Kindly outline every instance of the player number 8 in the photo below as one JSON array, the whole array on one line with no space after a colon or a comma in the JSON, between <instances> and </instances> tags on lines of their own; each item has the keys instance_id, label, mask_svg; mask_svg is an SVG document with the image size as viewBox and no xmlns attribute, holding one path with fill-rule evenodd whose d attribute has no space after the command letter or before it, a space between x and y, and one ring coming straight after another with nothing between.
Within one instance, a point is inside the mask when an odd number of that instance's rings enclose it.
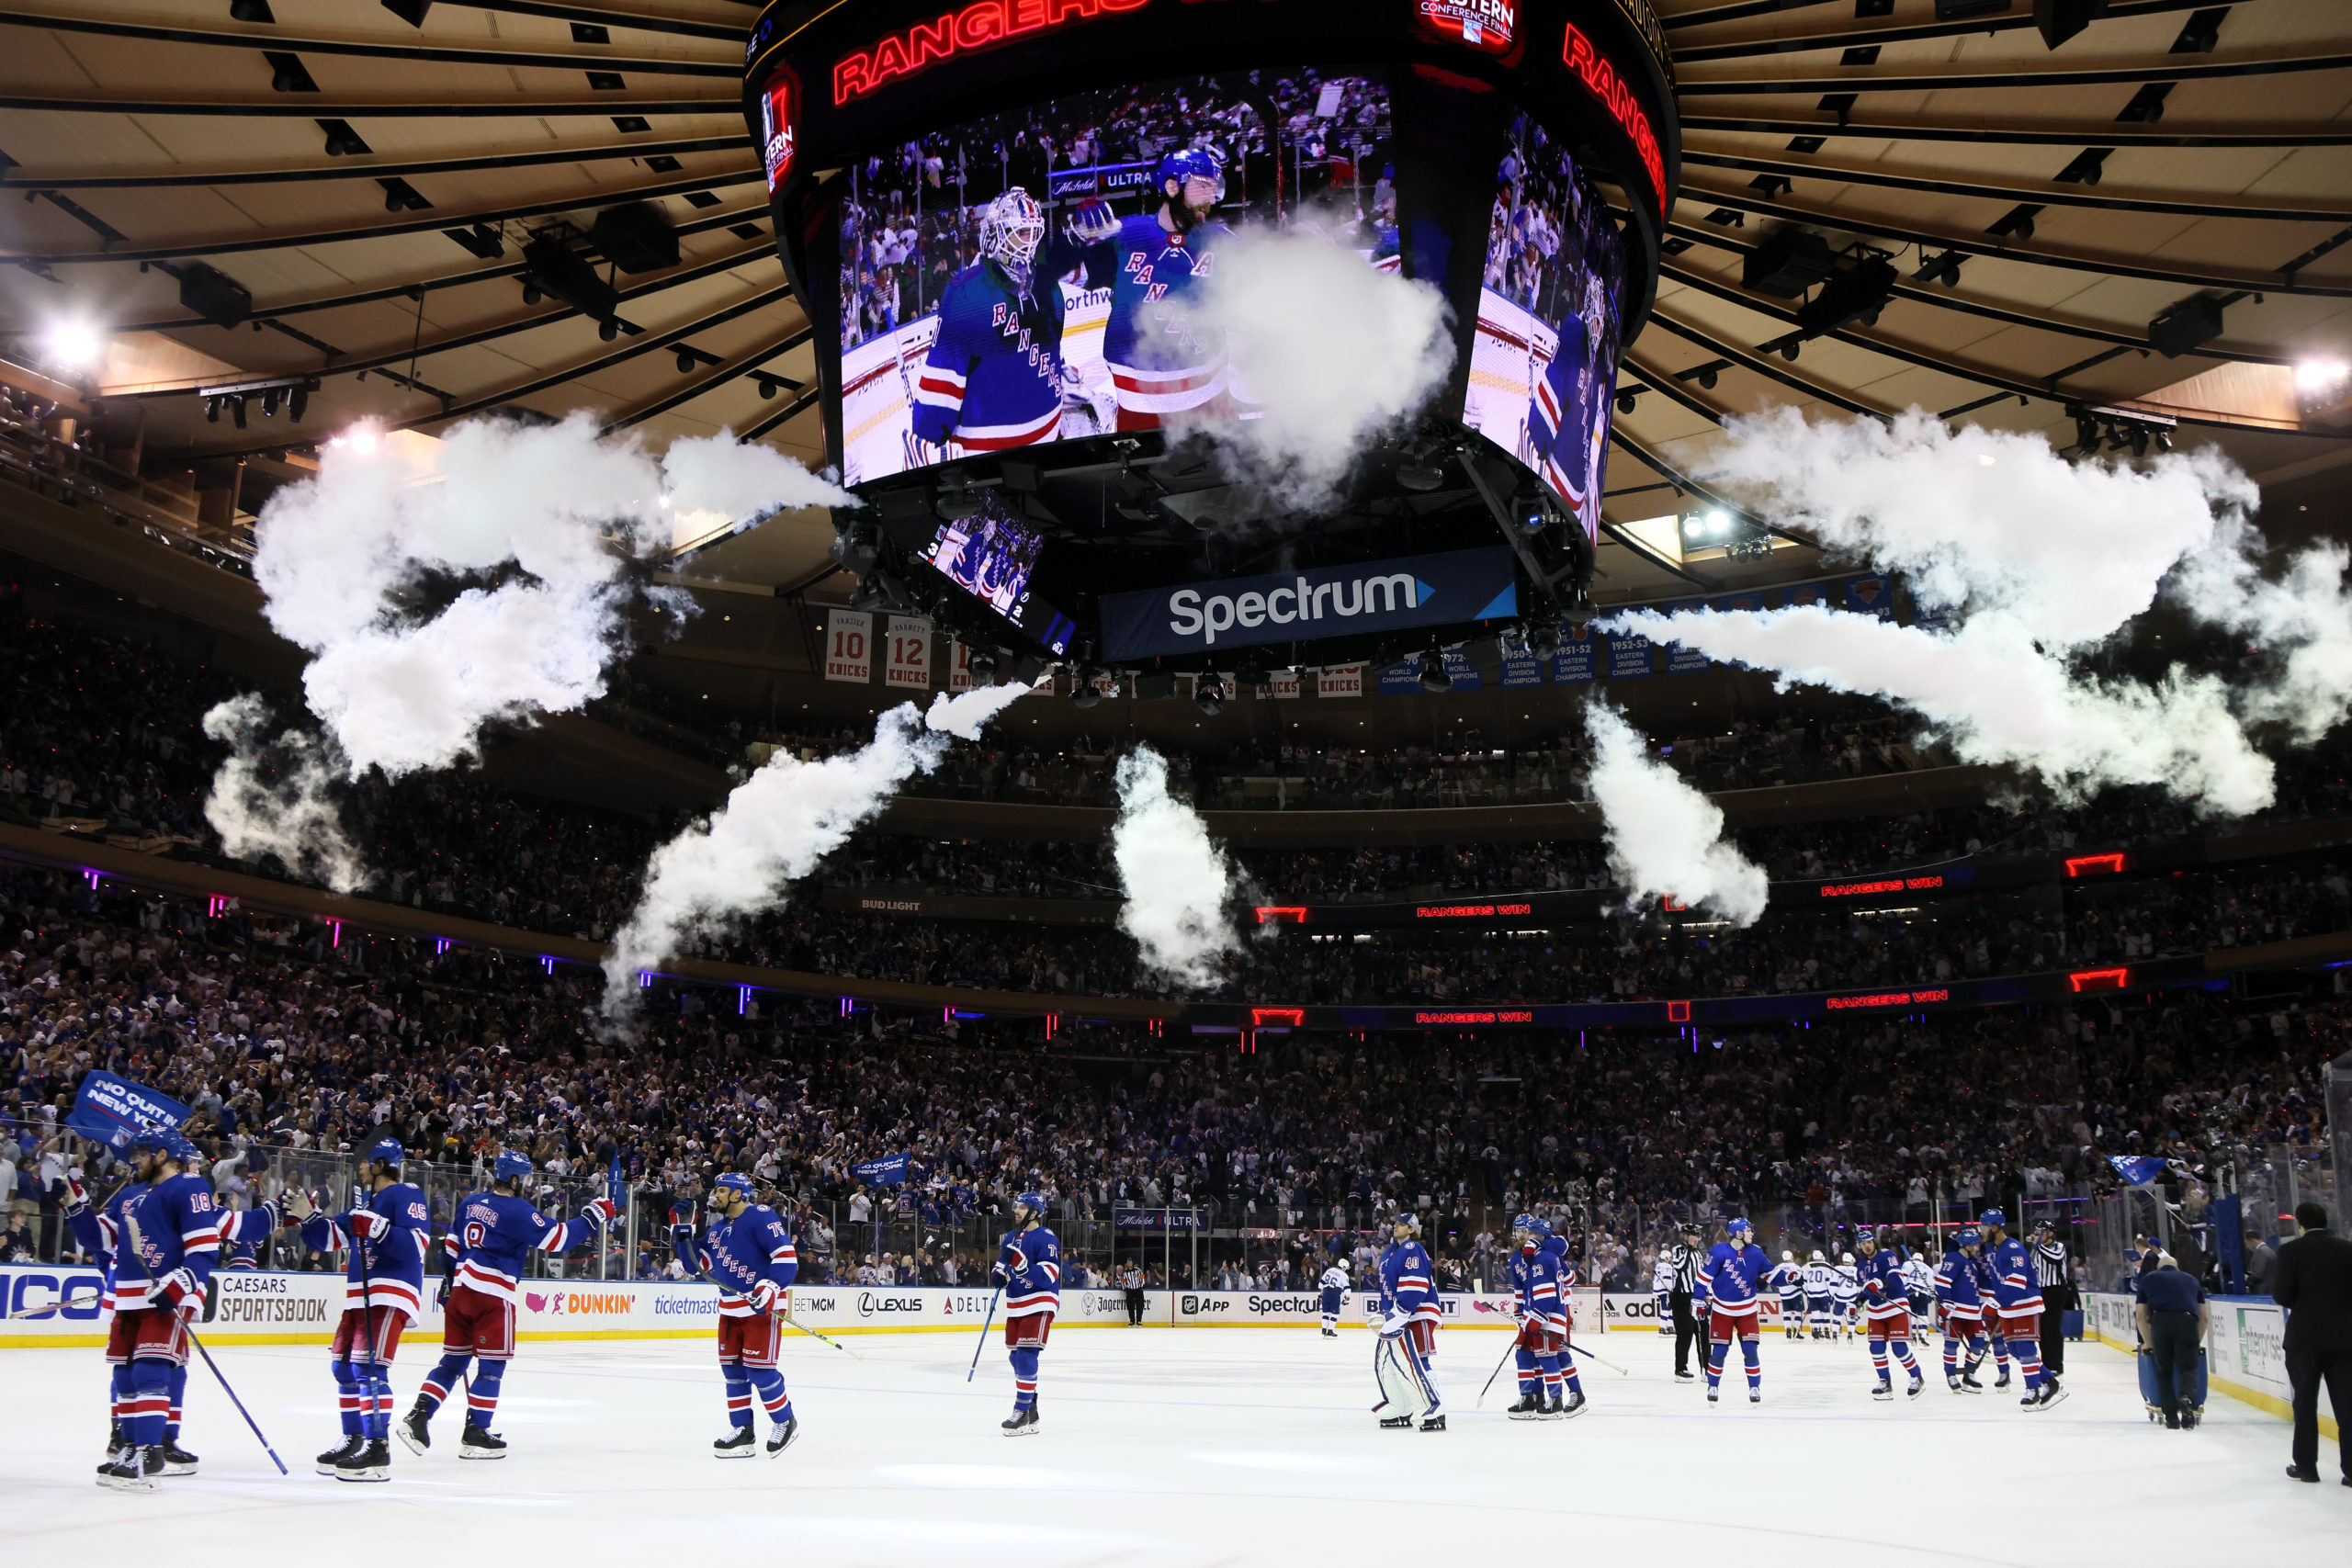
<instances>
[{"instance_id":1,"label":"player number 8","mask_svg":"<svg viewBox=\"0 0 2352 1568\"><path fill-rule=\"evenodd\" d=\"M465 1245L469 1250L479 1250L485 1242L488 1233L481 1222L474 1221L468 1224L465 1230Z\"/></svg>"}]
</instances>

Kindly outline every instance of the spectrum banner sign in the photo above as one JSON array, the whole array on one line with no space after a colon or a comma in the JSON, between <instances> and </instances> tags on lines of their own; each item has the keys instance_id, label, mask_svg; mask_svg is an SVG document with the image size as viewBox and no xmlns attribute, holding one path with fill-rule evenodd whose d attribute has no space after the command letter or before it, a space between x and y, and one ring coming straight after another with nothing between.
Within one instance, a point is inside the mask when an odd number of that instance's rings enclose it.
<instances>
[{"instance_id":1,"label":"spectrum banner sign","mask_svg":"<svg viewBox=\"0 0 2352 1568\"><path fill-rule=\"evenodd\" d=\"M1104 658L1125 660L1472 622L1516 615L1518 609L1514 559L1509 548L1500 546L1371 563L1235 579L1105 596L1102 602Z\"/></svg>"}]
</instances>

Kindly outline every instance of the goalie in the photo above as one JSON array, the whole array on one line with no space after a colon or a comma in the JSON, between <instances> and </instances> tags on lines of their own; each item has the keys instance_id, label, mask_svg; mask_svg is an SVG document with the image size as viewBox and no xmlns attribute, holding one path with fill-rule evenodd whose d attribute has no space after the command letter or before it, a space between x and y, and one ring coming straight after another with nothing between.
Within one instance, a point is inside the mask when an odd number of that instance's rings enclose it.
<instances>
[{"instance_id":1,"label":"goalie","mask_svg":"<svg viewBox=\"0 0 2352 1568\"><path fill-rule=\"evenodd\" d=\"M1421 1432L1445 1431L1446 1420L1431 1367L1435 1332L1442 1317L1430 1256L1417 1238L1419 1222L1411 1213L1399 1211L1392 1222L1392 1243L1380 1262L1385 1316L1374 1349L1374 1371L1383 1401L1374 1408L1384 1429L1406 1429L1417 1425Z\"/></svg>"}]
</instances>

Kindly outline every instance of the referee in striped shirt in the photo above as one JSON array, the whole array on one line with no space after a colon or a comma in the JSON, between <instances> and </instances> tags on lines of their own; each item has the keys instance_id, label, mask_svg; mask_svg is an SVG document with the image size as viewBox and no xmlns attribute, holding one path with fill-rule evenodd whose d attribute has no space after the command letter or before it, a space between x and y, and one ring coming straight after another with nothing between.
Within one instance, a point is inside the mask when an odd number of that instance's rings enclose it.
<instances>
[{"instance_id":1,"label":"referee in striped shirt","mask_svg":"<svg viewBox=\"0 0 2352 1568\"><path fill-rule=\"evenodd\" d=\"M2034 1225L2030 1250L2044 1305L2041 1319L2040 1348L2044 1369L2052 1385L2064 1370L2064 1313L2079 1310L2080 1303L2072 1260L2064 1243L2057 1238L2052 1222L2044 1218Z\"/></svg>"},{"instance_id":2,"label":"referee in striped shirt","mask_svg":"<svg viewBox=\"0 0 2352 1568\"><path fill-rule=\"evenodd\" d=\"M1669 1249L1667 1259L1672 1269L1669 1301L1676 1342L1675 1377L1688 1382L1695 1376L1688 1368L1690 1348L1697 1345L1702 1360L1708 1353L1701 1340L1698 1322L1692 1308L1698 1276L1706 1256L1702 1227L1695 1218L1682 1222L1679 1240Z\"/></svg>"}]
</instances>

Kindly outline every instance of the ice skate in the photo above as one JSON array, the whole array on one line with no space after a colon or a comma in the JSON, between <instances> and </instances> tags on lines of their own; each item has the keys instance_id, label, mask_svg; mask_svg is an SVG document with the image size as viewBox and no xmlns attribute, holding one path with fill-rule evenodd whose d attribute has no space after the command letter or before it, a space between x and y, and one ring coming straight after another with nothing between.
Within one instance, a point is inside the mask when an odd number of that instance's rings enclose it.
<instances>
[{"instance_id":1,"label":"ice skate","mask_svg":"<svg viewBox=\"0 0 2352 1568\"><path fill-rule=\"evenodd\" d=\"M160 1459L160 1474L165 1477L183 1477L197 1474L200 1457L181 1448L176 1441L167 1438L160 1450L153 1450Z\"/></svg>"},{"instance_id":2,"label":"ice skate","mask_svg":"<svg viewBox=\"0 0 2352 1568\"><path fill-rule=\"evenodd\" d=\"M508 1447L504 1439L469 1421L461 1435L458 1456L461 1460L475 1461L499 1460L505 1457Z\"/></svg>"},{"instance_id":3,"label":"ice skate","mask_svg":"<svg viewBox=\"0 0 2352 1568\"><path fill-rule=\"evenodd\" d=\"M98 1484L114 1490L131 1492L151 1492L156 1489L157 1483L155 1477L161 1467L159 1453L151 1467L148 1456L157 1452L152 1449L126 1448L122 1458L100 1470L96 1477Z\"/></svg>"},{"instance_id":4,"label":"ice skate","mask_svg":"<svg viewBox=\"0 0 2352 1568\"><path fill-rule=\"evenodd\" d=\"M1691 1382L1696 1381L1696 1374L1686 1370L1677 1371L1674 1375L1677 1382Z\"/></svg>"},{"instance_id":5,"label":"ice skate","mask_svg":"<svg viewBox=\"0 0 2352 1568\"><path fill-rule=\"evenodd\" d=\"M1038 1418L1035 1408L1016 1410L1014 1415L1002 1423L1001 1429L1005 1437L1016 1437L1035 1435L1038 1428Z\"/></svg>"},{"instance_id":6,"label":"ice skate","mask_svg":"<svg viewBox=\"0 0 2352 1568\"><path fill-rule=\"evenodd\" d=\"M1413 1417L1403 1416L1383 1417L1379 1423L1380 1428L1399 1430L1411 1428L1414 1424Z\"/></svg>"},{"instance_id":7,"label":"ice skate","mask_svg":"<svg viewBox=\"0 0 2352 1568\"><path fill-rule=\"evenodd\" d=\"M1891 1380L1882 1379L1872 1388L1871 1396L1875 1401L1892 1401L1894 1394Z\"/></svg>"},{"instance_id":8,"label":"ice skate","mask_svg":"<svg viewBox=\"0 0 2352 1568\"><path fill-rule=\"evenodd\" d=\"M771 1458L777 1457L797 1439L799 1424L796 1416L788 1416L784 1422L775 1427L765 1446L765 1454ZM1033 1427L1035 1424L1035 1410L1029 1412Z\"/></svg>"},{"instance_id":9,"label":"ice skate","mask_svg":"<svg viewBox=\"0 0 2352 1568\"><path fill-rule=\"evenodd\" d=\"M1962 1392L1973 1393L1981 1393L1985 1392L1984 1385L1977 1382L1972 1374L1964 1374L1960 1380L1960 1386Z\"/></svg>"},{"instance_id":10,"label":"ice skate","mask_svg":"<svg viewBox=\"0 0 2352 1568\"><path fill-rule=\"evenodd\" d=\"M721 1459L745 1458L752 1457L756 1450L756 1435L749 1425L732 1430L728 1438L715 1441L712 1446L714 1457Z\"/></svg>"},{"instance_id":11,"label":"ice skate","mask_svg":"<svg viewBox=\"0 0 2352 1568\"><path fill-rule=\"evenodd\" d=\"M1719 1389L1711 1385L1706 1392L1706 1399L1710 1405L1719 1404Z\"/></svg>"},{"instance_id":12,"label":"ice skate","mask_svg":"<svg viewBox=\"0 0 2352 1568\"><path fill-rule=\"evenodd\" d=\"M1909 1382L1906 1391L1906 1397L1912 1399L1919 1397L1923 1391L1925 1385L1923 1377L1914 1373Z\"/></svg>"},{"instance_id":13,"label":"ice skate","mask_svg":"<svg viewBox=\"0 0 2352 1568\"><path fill-rule=\"evenodd\" d=\"M364 1439L356 1435L348 1435L337 1446L318 1455L315 1462L317 1473L331 1477L336 1474L338 1465L364 1445Z\"/></svg>"},{"instance_id":14,"label":"ice skate","mask_svg":"<svg viewBox=\"0 0 2352 1568\"><path fill-rule=\"evenodd\" d=\"M431 1441L427 1426L433 1410L421 1399L393 1427L393 1433L412 1453L421 1457L428 1452Z\"/></svg>"},{"instance_id":15,"label":"ice skate","mask_svg":"<svg viewBox=\"0 0 2352 1568\"><path fill-rule=\"evenodd\" d=\"M1431 1413L1420 1422L1419 1429L1423 1432L1441 1432L1446 1430L1447 1424L1445 1416L1442 1413Z\"/></svg>"},{"instance_id":16,"label":"ice skate","mask_svg":"<svg viewBox=\"0 0 2352 1568\"><path fill-rule=\"evenodd\" d=\"M356 1483L381 1483L389 1480L390 1461L389 1445L386 1439L377 1438L356 1447L336 1464L334 1474L338 1481Z\"/></svg>"},{"instance_id":17,"label":"ice skate","mask_svg":"<svg viewBox=\"0 0 2352 1568\"><path fill-rule=\"evenodd\" d=\"M1587 1396L1580 1391L1573 1391L1567 1394L1564 1402L1554 1404L1549 1412L1554 1418L1571 1419L1584 1413L1589 1407Z\"/></svg>"},{"instance_id":18,"label":"ice skate","mask_svg":"<svg viewBox=\"0 0 2352 1568\"><path fill-rule=\"evenodd\" d=\"M104 1476L116 1466L123 1462L132 1450L127 1442L118 1440L110 1445L107 1457L96 1467L96 1472L100 1476Z\"/></svg>"},{"instance_id":19,"label":"ice skate","mask_svg":"<svg viewBox=\"0 0 2352 1568\"><path fill-rule=\"evenodd\" d=\"M1530 1393L1522 1395L1521 1399L1506 1410L1506 1414L1511 1420L1530 1420L1539 1418L1544 1410L1544 1401L1537 1394Z\"/></svg>"},{"instance_id":20,"label":"ice skate","mask_svg":"<svg viewBox=\"0 0 2352 1568\"><path fill-rule=\"evenodd\" d=\"M2030 1394L2021 1402L2026 1408L2037 1411L2047 1410L2067 1397L2065 1391L2053 1384L2045 1383L2041 1389Z\"/></svg>"},{"instance_id":21,"label":"ice skate","mask_svg":"<svg viewBox=\"0 0 2352 1568\"><path fill-rule=\"evenodd\" d=\"M1748 1396L1750 1404L1757 1404L1761 1403L1761 1396L1760 1390L1751 1389Z\"/></svg>"}]
</instances>

